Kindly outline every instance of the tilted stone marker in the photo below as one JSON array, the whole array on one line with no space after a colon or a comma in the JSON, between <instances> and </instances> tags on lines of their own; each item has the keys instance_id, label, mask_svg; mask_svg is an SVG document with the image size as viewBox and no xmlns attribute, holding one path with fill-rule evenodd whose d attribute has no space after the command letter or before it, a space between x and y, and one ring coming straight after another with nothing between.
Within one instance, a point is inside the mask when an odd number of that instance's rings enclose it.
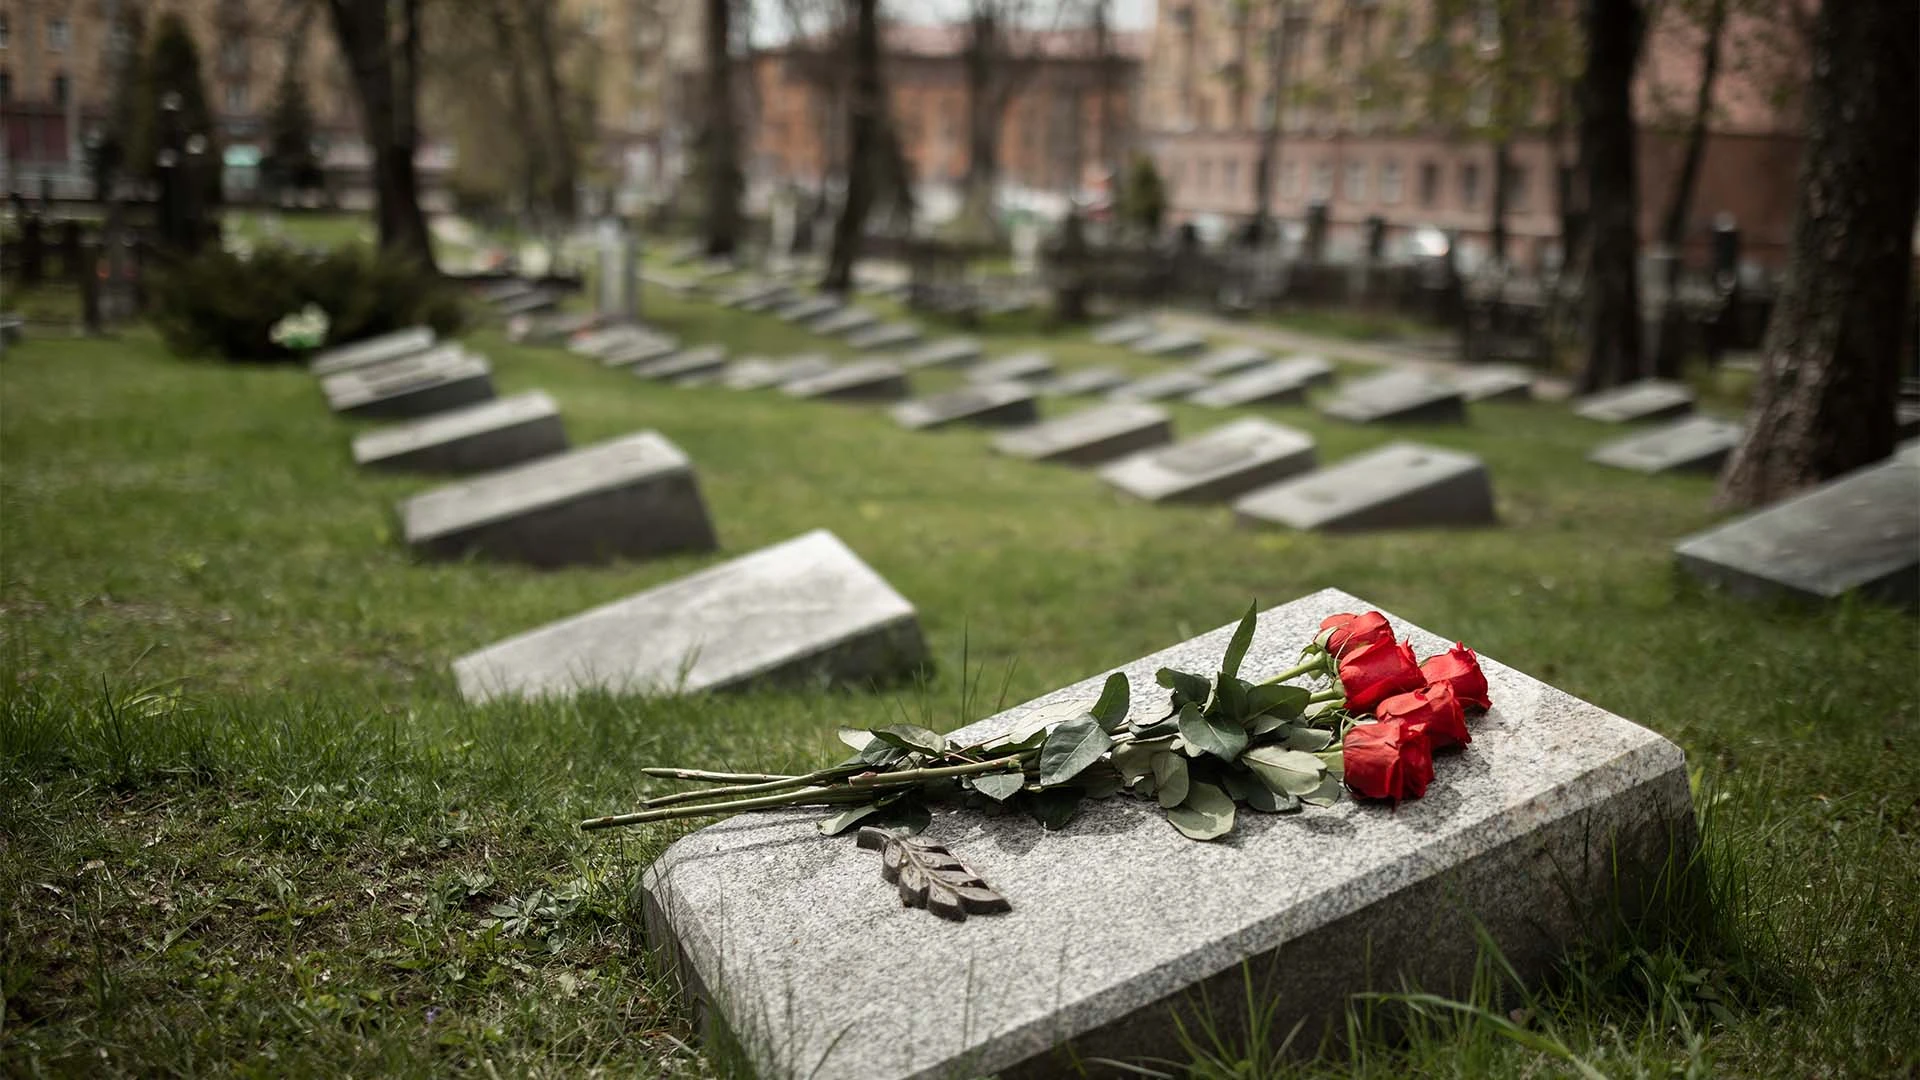
<instances>
[{"instance_id":1,"label":"tilted stone marker","mask_svg":"<svg viewBox=\"0 0 1920 1080\"><path fill-rule=\"evenodd\" d=\"M866 329L878 325L880 321L879 316L866 309L850 305L822 316L808 323L808 328L815 333L828 336L839 336Z\"/></svg>"},{"instance_id":2,"label":"tilted stone marker","mask_svg":"<svg viewBox=\"0 0 1920 1080\"><path fill-rule=\"evenodd\" d=\"M1176 369L1148 376L1114 388L1108 392L1108 399L1115 401L1153 401L1176 397L1185 397L1211 386L1211 379L1190 370Z\"/></svg>"},{"instance_id":3,"label":"tilted stone marker","mask_svg":"<svg viewBox=\"0 0 1920 1080\"><path fill-rule=\"evenodd\" d=\"M483 302L492 305L498 305L532 293L535 289L534 284L518 278L509 278L483 287L474 295Z\"/></svg>"},{"instance_id":4,"label":"tilted stone marker","mask_svg":"<svg viewBox=\"0 0 1920 1080\"><path fill-rule=\"evenodd\" d=\"M472 552L546 567L714 548L717 542L688 457L660 434L647 430L424 492L402 502L399 509L406 543L421 554L450 558Z\"/></svg>"},{"instance_id":5,"label":"tilted stone marker","mask_svg":"<svg viewBox=\"0 0 1920 1080\"><path fill-rule=\"evenodd\" d=\"M570 340L567 346L569 352L598 359L615 349L633 342L658 336L651 331L643 327L628 323L618 323L577 335Z\"/></svg>"},{"instance_id":6,"label":"tilted stone marker","mask_svg":"<svg viewBox=\"0 0 1920 1080\"><path fill-rule=\"evenodd\" d=\"M1155 333L1132 343L1132 348L1146 355L1158 357L1187 356L1204 351L1208 347L1205 339L1186 331L1172 330Z\"/></svg>"},{"instance_id":7,"label":"tilted stone marker","mask_svg":"<svg viewBox=\"0 0 1920 1080\"><path fill-rule=\"evenodd\" d=\"M667 358L679 351L679 340L673 336L649 331L626 340L608 349L599 357L605 367L634 367L648 364Z\"/></svg>"},{"instance_id":8,"label":"tilted stone marker","mask_svg":"<svg viewBox=\"0 0 1920 1080\"><path fill-rule=\"evenodd\" d=\"M357 465L375 469L463 473L497 469L565 451L568 443L557 405L546 392L535 391L442 412L419 420L365 432L355 437L351 448Z\"/></svg>"},{"instance_id":9,"label":"tilted stone marker","mask_svg":"<svg viewBox=\"0 0 1920 1080\"><path fill-rule=\"evenodd\" d=\"M774 310L774 314L784 321L796 323L805 323L841 309L841 302L831 297L817 295L800 299Z\"/></svg>"},{"instance_id":10,"label":"tilted stone marker","mask_svg":"<svg viewBox=\"0 0 1920 1080\"><path fill-rule=\"evenodd\" d=\"M1124 346L1154 334L1158 331L1151 321L1139 318L1128 318L1115 321L1095 329L1091 335L1091 340L1097 344L1109 346Z\"/></svg>"},{"instance_id":11,"label":"tilted stone marker","mask_svg":"<svg viewBox=\"0 0 1920 1080\"><path fill-rule=\"evenodd\" d=\"M413 418L493 399L495 395L489 365L483 358L462 355L459 359L435 366L401 372L386 378L341 383L327 392L328 404L334 412L344 415L368 418Z\"/></svg>"},{"instance_id":12,"label":"tilted stone marker","mask_svg":"<svg viewBox=\"0 0 1920 1080\"><path fill-rule=\"evenodd\" d=\"M902 678L925 663L926 652L914 607L831 533L818 530L502 641L457 659L452 667L463 698L475 702L504 698L559 698L587 690L642 694L697 693L768 683L858 684Z\"/></svg>"},{"instance_id":13,"label":"tilted stone marker","mask_svg":"<svg viewBox=\"0 0 1920 1080\"><path fill-rule=\"evenodd\" d=\"M1460 391L1445 380L1418 372L1398 370L1385 372L1344 383L1337 390L1335 398L1321 406L1320 411L1327 416L1358 423L1464 423L1466 419L1465 401Z\"/></svg>"},{"instance_id":14,"label":"tilted stone marker","mask_svg":"<svg viewBox=\"0 0 1920 1080\"><path fill-rule=\"evenodd\" d=\"M1920 609L1920 451L1908 446L1887 461L1859 469L1799 495L1683 539L1674 549L1679 565L1692 574L1743 596L1784 596L1823 602L1854 592L1880 602Z\"/></svg>"},{"instance_id":15,"label":"tilted stone marker","mask_svg":"<svg viewBox=\"0 0 1920 1080\"><path fill-rule=\"evenodd\" d=\"M1740 424L1705 416L1684 417L1658 427L1604 444L1589 455L1588 460L1595 463L1651 474L1673 471L1717 472L1740 442L1743 432Z\"/></svg>"},{"instance_id":16,"label":"tilted stone marker","mask_svg":"<svg viewBox=\"0 0 1920 1080\"><path fill-rule=\"evenodd\" d=\"M1261 349L1249 345L1237 344L1215 349L1189 364L1188 369L1211 378L1219 378L1264 365L1274 359L1272 355Z\"/></svg>"},{"instance_id":17,"label":"tilted stone marker","mask_svg":"<svg viewBox=\"0 0 1920 1080\"><path fill-rule=\"evenodd\" d=\"M970 380L978 382L994 382L1039 380L1051 375L1054 369L1051 358L1042 351L1024 351L1000 357L970 369L967 376Z\"/></svg>"},{"instance_id":18,"label":"tilted stone marker","mask_svg":"<svg viewBox=\"0 0 1920 1080\"><path fill-rule=\"evenodd\" d=\"M896 363L878 359L852 362L813 376L796 379L782 384L781 391L789 396L805 399L838 400L896 400L908 396L909 386L905 370Z\"/></svg>"},{"instance_id":19,"label":"tilted stone marker","mask_svg":"<svg viewBox=\"0 0 1920 1080\"><path fill-rule=\"evenodd\" d=\"M1034 391L1030 385L1016 382L975 384L901 403L891 410L892 417L902 426L914 430L927 430L962 422L983 425L1031 424L1037 417Z\"/></svg>"},{"instance_id":20,"label":"tilted stone marker","mask_svg":"<svg viewBox=\"0 0 1920 1080\"><path fill-rule=\"evenodd\" d=\"M1259 418L1250 417L1230 422L1165 448L1136 453L1103 467L1098 475L1109 484L1133 496L1155 502L1191 502L1220 501L1312 469L1317 461L1314 440L1300 431Z\"/></svg>"},{"instance_id":21,"label":"tilted stone marker","mask_svg":"<svg viewBox=\"0 0 1920 1080\"><path fill-rule=\"evenodd\" d=\"M308 370L316 376L326 376L390 360L429 349L435 344L435 333L426 326L416 326L320 351L309 361Z\"/></svg>"},{"instance_id":22,"label":"tilted stone marker","mask_svg":"<svg viewBox=\"0 0 1920 1080\"><path fill-rule=\"evenodd\" d=\"M978 340L970 337L950 337L927 343L904 354L900 361L910 369L967 365L979 360L982 355L982 346Z\"/></svg>"},{"instance_id":23,"label":"tilted stone marker","mask_svg":"<svg viewBox=\"0 0 1920 1080\"><path fill-rule=\"evenodd\" d=\"M1486 364L1469 367L1449 380L1469 403L1487 401L1527 401L1533 398L1533 375L1528 369L1516 365L1496 364Z\"/></svg>"},{"instance_id":24,"label":"tilted stone marker","mask_svg":"<svg viewBox=\"0 0 1920 1080\"><path fill-rule=\"evenodd\" d=\"M1314 377L1311 368L1290 360L1277 360L1265 365L1240 372L1188 396L1190 403L1215 408L1225 408L1261 404L1302 403Z\"/></svg>"},{"instance_id":25,"label":"tilted stone marker","mask_svg":"<svg viewBox=\"0 0 1920 1080\"><path fill-rule=\"evenodd\" d=\"M1051 396L1081 396L1103 394L1128 382L1128 375L1119 369L1103 366L1093 366L1068 371L1041 382L1039 388L1041 393Z\"/></svg>"},{"instance_id":26,"label":"tilted stone marker","mask_svg":"<svg viewBox=\"0 0 1920 1080\"><path fill-rule=\"evenodd\" d=\"M435 370L463 361L471 355L458 342L444 342L429 349L383 360L321 377L319 383L323 391L332 396L350 387L389 380L413 373Z\"/></svg>"},{"instance_id":27,"label":"tilted stone marker","mask_svg":"<svg viewBox=\"0 0 1920 1080\"><path fill-rule=\"evenodd\" d=\"M637 377L659 381L675 381L690 376L699 376L716 372L727 365L727 352L724 346L715 343L675 352L665 357L638 365L632 369Z\"/></svg>"},{"instance_id":28,"label":"tilted stone marker","mask_svg":"<svg viewBox=\"0 0 1920 1080\"><path fill-rule=\"evenodd\" d=\"M1689 414L1694 409L1694 393L1682 384L1664 380L1647 379L1582 398L1575 409L1577 416L1613 424L1672 418Z\"/></svg>"},{"instance_id":29,"label":"tilted stone marker","mask_svg":"<svg viewBox=\"0 0 1920 1080\"><path fill-rule=\"evenodd\" d=\"M733 390L753 390L779 386L785 383L826 373L834 368L834 362L824 354L808 353L777 359L765 357L747 357L729 366L719 379L721 385Z\"/></svg>"},{"instance_id":30,"label":"tilted stone marker","mask_svg":"<svg viewBox=\"0 0 1920 1080\"><path fill-rule=\"evenodd\" d=\"M508 340L538 344L550 344L564 341L578 334L590 333L604 323L607 317L597 312L569 312L544 315L530 316L507 329Z\"/></svg>"},{"instance_id":31,"label":"tilted stone marker","mask_svg":"<svg viewBox=\"0 0 1920 1080\"><path fill-rule=\"evenodd\" d=\"M874 351L909 346L920 340L922 335L919 327L914 324L905 322L892 322L868 327L847 335L848 346L861 351Z\"/></svg>"},{"instance_id":32,"label":"tilted stone marker","mask_svg":"<svg viewBox=\"0 0 1920 1080\"><path fill-rule=\"evenodd\" d=\"M1496 520L1490 479L1483 462L1469 454L1407 443L1394 443L1303 476L1253 491L1236 501L1233 508L1240 520L1281 525L1300 530L1342 531L1492 524Z\"/></svg>"},{"instance_id":33,"label":"tilted stone marker","mask_svg":"<svg viewBox=\"0 0 1920 1080\"><path fill-rule=\"evenodd\" d=\"M1001 435L994 440L994 448L1001 453L1030 460L1089 466L1172 441L1172 425L1166 409L1145 403L1115 403L1085 408L1070 414Z\"/></svg>"},{"instance_id":34,"label":"tilted stone marker","mask_svg":"<svg viewBox=\"0 0 1920 1080\"><path fill-rule=\"evenodd\" d=\"M495 305L495 312L504 317L535 314L552 311L558 308L563 296L557 292L544 289L537 289L531 292Z\"/></svg>"},{"instance_id":35,"label":"tilted stone marker","mask_svg":"<svg viewBox=\"0 0 1920 1080\"><path fill-rule=\"evenodd\" d=\"M1180 1030L1245 1031L1250 985L1269 1014L1259 1027L1277 1042L1299 1026L1294 1046L1314 1047L1356 994L1418 988L1458 999L1470 992L1482 930L1527 983L1546 977L1580 941L1605 934L1615 908L1632 916L1648 905L1661 870L1688 862L1696 837L1684 754L1665 738L1482 655L1493 708L1471 721L1472 744L1440 755L1427 796L1395 806L1351 801L1287 816L1240 812L1231 840L1202 844L1179 835L1153 803L1121 796L1087 803L1060 831L1045 831L1023 815L992 816L960 808L939 810L923 837L950 847L1012 904L1011 912L952 923L902 905L871 851L815 831L824 811L740 815L680 838L641 875L643 919L684 987L711 1004L764 1077L826 1076L892 1080L994 1075L1013 1080L1078 1074L1065 1054L1151 1064L1189 1058ZM1325 616L1375 607L1331 588L1263 612L1241 675L1255 681L1290 668ZM1166 710L1155 670L1214 671L1234 629L1232 624L1119 667L1132 684L1131 714L1142 722ZM977 742L1012 731L1039 708L1095 701L1109 668L963 729L953 737ZM1437 634L1389 616L1421 656L1446 650L1457 628Z\"/></svg>"}]
</instances>

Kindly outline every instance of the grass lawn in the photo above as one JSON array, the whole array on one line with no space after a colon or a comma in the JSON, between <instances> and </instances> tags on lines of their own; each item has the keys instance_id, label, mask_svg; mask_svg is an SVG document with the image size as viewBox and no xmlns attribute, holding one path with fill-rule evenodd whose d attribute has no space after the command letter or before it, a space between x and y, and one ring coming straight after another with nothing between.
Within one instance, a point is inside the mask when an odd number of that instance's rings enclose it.
<instances>
[{"instance_id":1,"label":"grass lawn","mask_svg":"<svg viewBox=\"0 0 1920 1080\"><path fill-rule=\"evenodd\" d=\"M330 416L305 373L172 358L144 332L101 342L28 341L0 363L0 1072L8 1075L245 1074L716 1075L737 1067L693 1040L687 1009L644 962L632 889L640 871L686 824L582 836L573 823L656 790L642 764L793 770L839 757L833 729L925 714L944 729L1232 620L1242 609L1337 585L1672 737L1697 769L1711 905L1575 961L1547 995L1514 1012L1529 1043L1500 1035L1493 1014L1432 1013L1401 1039L1370 1032L1318 1062L1290 1065L1196 1046L1197 1074L1703 1075L1912 1075L1920 1056L1920 752L1913 617L1854 605L1803 611L1733 601L1676 580L1670 542L1714 520L1708 479L1644 477L1585 464L1586 451L1617 432L1553 406L1475 405L1470 427L1391 433L1324 422L1304 407L1264 410L1313 433L1331 461L1405 435L1482 454L1493 470L1502 524L1494 529L1331 538L1235 528L1224 508L1158 509L1121 500L1086 473L997 458L979 431L908 434L874 410L643 383L555 349L518 348L483 329L470 342L495 360L501 393L544 387L559 400L576 444L655 427L691 453L724 544L722 553L547 573L482 562L416 564L396 541L392 502L432 480L358 474L346 454L351 425ZM820 525L834 530L919 607L939 669L924 689L894 694L763 692L687 701L594 698L536 706L463 707L447 669L456 654ZM648 315L674 333L747 351L819 346L780 322L652 293ZM1064 364L1159 365L1022 324L993 349L1041 343ZM1178 405L1181 430L1197 431L1221 416Z\"/></svg>"}]
</instances>

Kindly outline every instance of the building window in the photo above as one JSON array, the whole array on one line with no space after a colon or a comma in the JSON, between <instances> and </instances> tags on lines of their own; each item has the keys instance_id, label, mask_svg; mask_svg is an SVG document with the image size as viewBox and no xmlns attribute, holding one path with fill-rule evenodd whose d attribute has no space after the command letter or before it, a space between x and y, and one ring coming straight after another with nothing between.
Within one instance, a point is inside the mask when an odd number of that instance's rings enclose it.
<instances>
[{"instance_id":1,"label":"building window","mask_svg":"<svg viewBox=\"0 0 1920 1080\"><path fill-rule=\"evenodd\" d=\"M8 104L11 100L11 89L12 81L10 72L0 70L0 104Z\"/></svg>"},{"instance_id":2,"label":"building window","mask_svg":"<svg viewBox=\"0 0 1920 1080\"><path fill-rule=\"evenodd\" d=\"M1297 162L1288 161L1282 163L1280 170L1280 186L1282 196L1286 198L1297 198L1300 193L1300 172Z\"/></svg>"},{"instance_id":3,"label":"building window","mask_svg":"<svg viewBox=\"0 0 1920 1080\"><path fill-rule=\"evenodd\" d=\"M1345 173L1344 194L1345 199L1352 202L1364 202L1367 197L1367 173L1366 164L1359 162L1351 162L1346 165Z\"/></svg>"},{"instance_id":4,"label":"building window","mask_svg":"<svg viewBox=\"0 0 1920 1080\"><path fill-rule=\"evenodd\" d=\"M1196 188L1202 191L1207 191L1211 190L1212 174L1212 160L1202 158L1197 163L1197 171Z\"/></svg>"},{"instance_id":5,"label":"building window","mask_svg":"<svg viewBox=\"0 0 1920 1080\"><path fill-rule=\"evenodd\" d=\"M1507 203L1510 210L1525 213L1529 208L1529 175L1526 167L1517 165L1509 166Z\"/></svg>"},{"instance_id":6,"label":"building window","mask_svg":"<svg viewBox=\"0 0 1920 1080\"><path fill-rule=\"evenodd\" d=\"M50 18L47 24L47 46L50 51L58 52L66 50L70 43L70 25L66 18Z\"/></svg>"},{"instance_id":7,"label":"building window","mask_svg":"<svg viewBox=\"0 0 1920 1080\"><path fill-rule=\"evenodd\" d=\"M1381 165L1379 187L1380 202L1390 205L1396 205L1402 200L1402 184L1401 165L1396 161L1387 161Z\"/></svg>"},{"instance_id":8,"label":"building window","mask_svg":"<svg viewBox=\"0 0 1920 1080\"><path fill-rule=\"evenodd\" d=\"M231 75L244 72L247 67L247 54L245 42L239 39L230 39L222 43L220 51L220 63L222 72Z\"/></svg>"},{"instance_id":9,"label":"building window","mask_svg":"<svg viewBox=\"0 0 1920 1080\"><path fill-rule=\"evenodd\" d=\"M58 74L53 77L52 84L52 97L55 105L66 105L69 89L69 80L65 74Z\"/></svg>"},{"instance_id":10,"label":"building window","mask_svg":"<svg viewBox=\"0 0 1920 1080\"><path fill-rule=\"evenodd\" d=\"M1492 53L1498 51L1501 45L1501 32L1498 5L1497 0L1481 0L1476 13L1476 36L1478 48L1483 52Z\"/></svg>"},{"instance_id":11,"label":"building window","mask_svg":"<svg viewBox=\"0 0 1920 1080\"><path fill-rule=\"evenodd\" d=\"M225 110L230 113L245 113L248 108L248 92L246 84L237 82L228 84L225 90Z\"/></svg>"},{"instance_id":12,"label":"building window","mask_svg":"<svg viewBox=\"0 0 1920 1080\"><path fill-rule=\"evenodd\" d=\"M1326 200L1332 197L1334 182L1334 169L1332 164L1328 162L1322 162L1315 164L1312 189L1312 198L1320 200Z\"/></svg>"},{"instance_id":13,"label":"building window","mask_svg":"<svg viewBox=\"0 0 1920 1080\"><path fill-rule=\"evenodd\" d=\"M1423 162L1420 170L1419 195L1420 205L1424 208L1432 209L1438 204L1440 191L1440 170L1438 165L1432 162Z\"/></svg>"},{"instance_id":14,"label":"building window","mask_svg":"<svg viewBox=\"0 0 1920 1080\"><path fill-rule=\"evenodd\" d=\"M1325 30L1324 47L1326 66L1330 69L1337 69L1341 63L1344 41L1343 29L1339 23L1330 24Z\"/></svg>"},{"instance_id":15,"label":"building window","mask_svg":"<svg viewBox=\"0 0 1920 1080\"><path fill-rule=\"evenodd\" d=\"M1223 164L1223 175L1222 186L1230 194L1237 192L1240 186L1240 179L1239 175L1240 163L1238 159L1227 159Z\"/></svg>"},{"instance_id":16,"label":"building window","mask_svg":"<svg viewBox=\"0 0 1920 1080\"><path fill-rule=\"evenodd\" d=\"M1462 165L1460 170L1461 206L1466 209L1475 209L1479 207L1480 191L1480 172L1478 164L1469 162Z\"/></svg>"},{"instance_id":17,"label":"building window","mask_svg":"<svg viewBox=\"0 0 1920 1080\"><path fill-rule=\"evenodd\" d=\"M1470 92L1467 109L1467 122L1474 126L1486 126L1492 121L1492 84L1486 80L1473 86Z\"/></svg>"},{"instance_id":18,"label":"building window","mask_svg":"<svg viewBox=\"0 0 1920 1080\"><path fill-rule=\"evenodd\" d=\"M4 13L0 13L0 49L5 49L9 47L10 43L10 17Z\"/></svg>"}]
</instances>

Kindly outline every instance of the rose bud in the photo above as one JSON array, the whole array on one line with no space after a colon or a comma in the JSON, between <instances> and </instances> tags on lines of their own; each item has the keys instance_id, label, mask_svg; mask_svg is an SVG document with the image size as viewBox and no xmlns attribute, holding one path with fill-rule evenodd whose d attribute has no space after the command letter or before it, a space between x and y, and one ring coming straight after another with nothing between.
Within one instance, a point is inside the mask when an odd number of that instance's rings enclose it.
<instances>
[{"instance_id":1,"label":"rose bud","mask_svg":"<svg viewBox=\"0 0 1920 1080\"><path fill-rule=\"evenodd\" d=\"M1409 644L1389 641L1363 645L1341 657L1338 667L1338 675L1346 695L1346 709L1356 713L1369 712L1384 698L1423 687L1425 682Z\"/></svg>"},{"instance_id":2,"label":"rose bud","mask_svg":"<svg viewBox=\"0 0 1920 1080\"><path fill-rule=\"evenodd\" d=\"M1425 681L1432 685L1444 683L1450 687L1463 708L1484 710L1490 707L1488 683L1473 650L1462 643L1458 643L1448 652L1435 655L1420 665Z\"/></svg>"},{"instance_id":3,"label":"rose bud","mask_svg":"<svg viewBox=\"0 0 1920 1080\"><path fill-rule=\"evenodd\" d=\"M1325 648L1337 656L1369 644L1393 642L1393 633L1384 615L1377 611L1371 611L1361 615L1339 614L1327 617L1321 624Z\"/></svg>"},{"instance_id":4,"label":"rose bud","mask_svg":"<svg viewBox=\"0 0 1920 1080\"><path fill-rule=\"evenodd\" d=\"M1342 750L1344 782L1354 793L1363 797L1398 801L1422 796L1434 774L1431 752L1425 732L1396 720L1353 726L1344 736Z\"/></svg>"},{"instance_id":5,"label":"rose bud","mask_svg":"<svg viewBox=\"0 0 1920 1080\"><path fill-rule=\"evenodd\" d=\"M1439 750L1469 743L1470 739L1462 707L1450 686L1442 682L1388 698L1376 707L1375 714L1382 721L1397 720L1410 727L1418 728L1424 732L1432 749Z\"/></svg>"}]
</instances>

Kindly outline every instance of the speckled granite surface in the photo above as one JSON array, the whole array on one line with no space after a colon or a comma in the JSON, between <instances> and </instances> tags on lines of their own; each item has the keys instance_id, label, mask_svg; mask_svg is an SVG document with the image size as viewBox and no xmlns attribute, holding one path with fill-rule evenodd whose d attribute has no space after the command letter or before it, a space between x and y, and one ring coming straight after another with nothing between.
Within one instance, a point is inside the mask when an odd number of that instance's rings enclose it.
<instances>
[{"instance_id":1,"label":"speckled granite surface","mask_svg":"<svg viewBox=\"0 0 1920 1080\"><path fill-rule=\"evenodd\" d=\"M1471 972L1474 915L1525 973L1554 957L1624 866L1621 888L1636 886L1635 867L1692 838L1684 759L1677 747L1651 732L1488 659L1494 709L1474 722L1472 746L1442 758L1429 796L1397 807L1354 803L1282 817L1246 813L1228 841L1206 845L1181 838L1154 807L1120 797L1097 805L1054 834L1023 818L941 813L928 835L949 845L1013 902L1013 912L954 925L906 908L881 880L876 857L847 838L819 838L810 812L732 818L677 841L642 880L653 939L682 959L690 986L716 1004L765 1075L871 1078L1057 1074L1056 1048L1070 1040L1081 1056L1179 1054L1170 1022L1196 988L1207 987L1218 1013L1250 976L1279 1002L1279 1030L1324 1016L1354 990L1395 987L1402 973L1438 988ZM1324 615L1370 605L1333 589L1266 611L1242 673L1253 679L1289 667ZM1230 625L1122 667L1134 683L1134 715L1157 714L1164 702L1151 673L1164 664L1211 671L1232 631ZM1105 672L970 726L968 736L1005 731L1037 706L1096 695ZM1394 619L1424 657L1447 641Z\"/></svg>"}]
</instances>

